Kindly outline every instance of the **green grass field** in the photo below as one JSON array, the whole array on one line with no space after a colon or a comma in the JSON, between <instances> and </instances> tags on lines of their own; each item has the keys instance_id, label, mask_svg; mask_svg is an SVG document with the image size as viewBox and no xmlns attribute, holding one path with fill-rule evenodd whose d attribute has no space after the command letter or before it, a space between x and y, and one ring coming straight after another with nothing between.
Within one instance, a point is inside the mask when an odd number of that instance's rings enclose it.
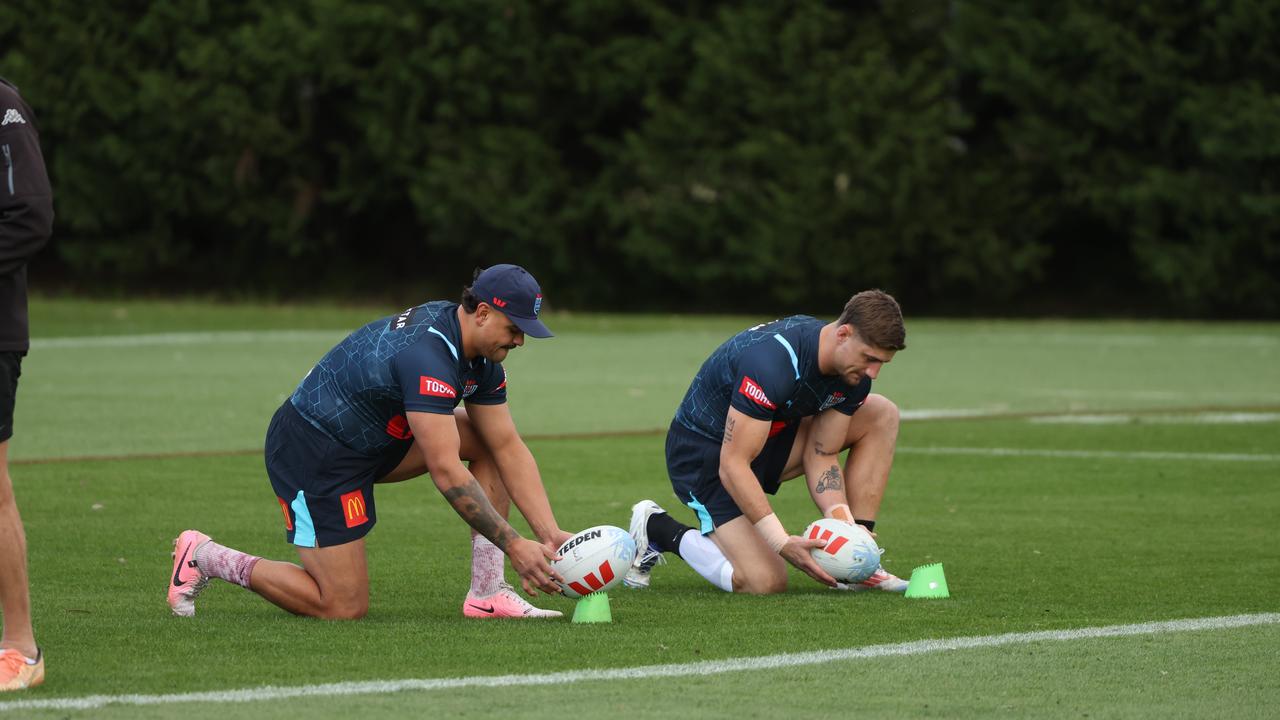
<instances>
[{"instance_id":1,"label":"green grass field","mask_svg":"<svg viewBox=\"0 0 1280 720\"><path fill-rule=\"evenodd\" d=\"M459 613L469 575L467 530L426 479L378 489L379 525L369 538L373 608L363 622L334 623L295 618L224 582L210 585L193 620L170 617L163 597L174 534L192 525L241 550L291 560L259 453L269 415L316 359L347 330L395 308L271 308L193 304L36 301L32 309L36 340L23 368L11 468L27 528L37 632L49 660L46 686L0 700L0 717L404 716L963 717L1272 717L1280 700L1280 616L1280 572L1280 329L1278 325L1108 322L908 322L909 344L876 383L907 415L879 530L888 568L904 576L921 563L943 562L953 597L935 601L826 591L794 572L788 594L764 598L731 596L712 589L678 560L656 569L651 590L612 592L612 624L465 622ZM531 341L508 361L512 411L530 439L562 527L626 523L631 503L649 496L679 513L665 476L661 432L702 358L730 333L766 318L564 316L547 319L558 338ZM1253 614L1247 625L1083 638L1087 628ZM801 486L783 487L774 508L794 532L816 516ZM897 645L1049 631L1068 631L1064 640L1017 636L954 650ZM819 652L785 667L737 668L730 661ZM541 602L571 614L574 601L556 597ZM154 696L207 692L174 702ZM583 671L618 671L596 680ZM234 692L275 687L255 697Z\"/></svg>"}]
</instances>

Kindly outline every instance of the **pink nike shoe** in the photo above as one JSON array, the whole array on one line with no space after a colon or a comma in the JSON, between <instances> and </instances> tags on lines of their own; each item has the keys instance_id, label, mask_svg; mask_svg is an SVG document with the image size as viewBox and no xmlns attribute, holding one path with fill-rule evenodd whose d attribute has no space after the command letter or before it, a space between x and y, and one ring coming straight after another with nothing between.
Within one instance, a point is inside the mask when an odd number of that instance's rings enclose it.
<instances>
[{"instance_id":1,"label":"pink nike shoe","mask_svg":"<svg viewBox=\"0 0 1280 720\"><path fill-rule=\"evenodd\" d=\"M190 617L195 614L195 600L210 579L199 570L194 556L195 550L204 543L210 540L210 537L196 530L186 530L179 535L174 542L172 579L168 591L168 602L174 614L179 616Z\"/></svg>"},{"instance_id":2,"label":"pink nike shoe","mask_svg":"<svg viewBox=\"0 0 1280 720\"><path fill-rule=\"evenodd\" d=\"M860 592L872 589L890 592L905 593L909 583L887 572L882 568L878 568L870 578L857 583L837 583L836 589L854 592Z\"/></svg>"},{"instance_id":3,"label":"pink nike shoe","mask_svg":"<svg viewBox=\"0 0 1280 720\"><path fill-rule=\"evenodd\" d=\"M502 582L498 591L488 596L482 597L469 593L463 605L463 615L468 618L486 619L491 618L550 618L561 617L562 613L558 611L540 609L534 606L518 595L512 586Z\"/></svg>"}]
</instances>

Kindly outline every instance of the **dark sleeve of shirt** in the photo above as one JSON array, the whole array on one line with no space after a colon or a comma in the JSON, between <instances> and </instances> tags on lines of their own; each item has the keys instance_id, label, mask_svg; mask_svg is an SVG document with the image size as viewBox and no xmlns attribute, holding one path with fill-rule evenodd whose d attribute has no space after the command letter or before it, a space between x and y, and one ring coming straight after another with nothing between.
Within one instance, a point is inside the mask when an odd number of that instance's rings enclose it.
<instances>
[{"instance_id":1,"label":"dark sleeve of shirt","mask_svg":"<svg viewBox=\"0 0 1280 720\"><path fill-rule=\"evenodd\" d=\"M834 406L837 411L850 416L858 409L862 406L870 392L872 382L869 377L864 377L857 386L846 391L846 399L842 402Z\"/></svg>"},{"instance_id":2,"label":"dark sleeve of shirt","mask_svg":"<svg viewBox=\"0 0 1280 720\"><path fill-rule=\"evenodd\" d=\"M433 336L428 336L421 341L407 347L392 359L394 374L398 378L403 394L405 411L452 414L460 399L462 383L457 363L443 341Z\"/></svg>"},{"instance_id":3,"label":"dark sleeve of shirt","mask_svg":"<svg viewBox=\"0 0 1280 720\"><path fill-rule=\"evenodd\" d=\"M0 275L7 275L21 269L30 258L46 244L52 233L53 212L51 187L40 148L33 113L11 86L0 81L0 123L0 164Z\"/></svg>"},{"instance_id":4,"label":"dark sleeve of shirt","mask_svg":"<svg viewBox=\"0 0 1280 720\"><path fill-rule=\"evenodd\" d=\"M772 420L776 412L795 392L797 381L795 369L785 348L771 338L745 349L738 357L732 368L733 384L731 388L730 405L750 417L763 420Z\"/></svg>"},{"instance_id":5,"label":"dark sleeve of shirt","mask_svg":"<svg viewBox=\"0 0 1280 720\"><path fill-rule=\"evenodd\" d=\"M506 375L505 370L500 363L486 362L484 373L478 380L477 390L470 396L466 398L466 402L481 405L498 405L506 402Z\"/></svg>"}]
</instances>

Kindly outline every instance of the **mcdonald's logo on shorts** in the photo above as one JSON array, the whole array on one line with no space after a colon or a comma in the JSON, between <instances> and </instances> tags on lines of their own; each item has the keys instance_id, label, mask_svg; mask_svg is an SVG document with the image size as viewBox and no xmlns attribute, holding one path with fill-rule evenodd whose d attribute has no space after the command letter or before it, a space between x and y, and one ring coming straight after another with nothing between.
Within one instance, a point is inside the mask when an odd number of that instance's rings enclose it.
<instances>
[{"instance_id":1,"label":"mcdonald's logo on shorts","mask_svg":"<svg viewBox=\"0 0 1280 720\"><path fill-rule=\"evenodd\" d=\"M367 507L362 490L357 490L341 495L340 500L347 529L368 523Z\"/></svg>"}]
</instances>

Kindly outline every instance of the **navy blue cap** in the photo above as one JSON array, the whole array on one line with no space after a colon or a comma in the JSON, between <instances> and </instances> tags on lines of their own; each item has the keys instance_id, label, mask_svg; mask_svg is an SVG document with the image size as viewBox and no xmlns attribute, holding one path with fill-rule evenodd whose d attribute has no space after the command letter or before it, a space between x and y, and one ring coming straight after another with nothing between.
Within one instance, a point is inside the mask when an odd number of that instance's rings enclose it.
<instances>
[{"instance_id":1,"label":"navy blue cap","mask_svg":"<svg viewBox=\"0 0 1280 720\"><path fill-rule=\"evenodd\" d=\"M509 264L498 264L483 270L473 282L471 289L480 301L487 303L506 315L526 335L541 338L552 337L553 333L538 319L542 302L542 296L539 285L532 275L520 266Z\"/></svg>"}]
</instances>

